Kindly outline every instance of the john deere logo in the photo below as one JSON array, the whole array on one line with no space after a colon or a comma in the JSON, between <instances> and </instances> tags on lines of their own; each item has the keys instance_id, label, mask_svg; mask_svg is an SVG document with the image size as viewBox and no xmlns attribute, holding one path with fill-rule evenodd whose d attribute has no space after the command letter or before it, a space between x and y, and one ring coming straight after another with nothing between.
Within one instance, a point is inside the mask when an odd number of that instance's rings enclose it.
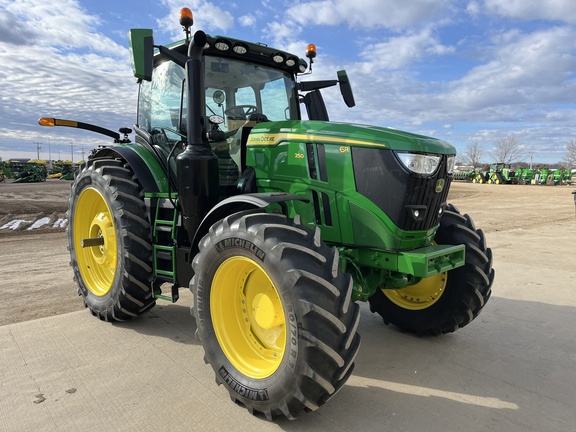
<instances>
[{"instance_id":1,"label":"john deere logo","mask_svg":"<svg viewBox=\"0 0 576 432\"><path fill-rule=\"evenodd\" d=\"M436 184L435 191L437 193L443 192L442 191L443 189L445 184L445 180L443 179L439 179Z\"/></svg>"}]
</instances>

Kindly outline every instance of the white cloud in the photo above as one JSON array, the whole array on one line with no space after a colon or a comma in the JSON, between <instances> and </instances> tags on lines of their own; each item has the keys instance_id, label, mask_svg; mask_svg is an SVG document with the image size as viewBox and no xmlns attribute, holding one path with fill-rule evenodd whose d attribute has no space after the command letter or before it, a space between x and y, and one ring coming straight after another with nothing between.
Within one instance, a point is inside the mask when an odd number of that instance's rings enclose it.
<instances>
[{"instance_id":1,"label":"white cloud","mask_svg":"<svg viewBox=\"0 0 576 432\"><path fill-rule=\"evenodd\" d=\"M300 26L289 21L280 23L282 22L273 21L266 25L263 32L267 40L271 40L271 45L279 49L282 49L291 52L292 48L296 48L295 52L302 51L307 45L302 42L297 40L302 30Z\"/></svg>"},{"instance_id":2,"label":"white cloud","mask_svg":"<svg viewBox=\"0 0 576 432\"><path fill-rule=\"evenodd\" d=\"M248 15L239 16L238 21L240 25L245 27L249 27L253 26L256 22L256 18L251 14L246 14Z\"/></svg>"},{"instance_id":3,"label":"white cloud","mask_svg":"<svg viewBox=\"0 0 576 432\"><path fill-rule=\"evenodd\" d=\"M361 55L363 58L368 59L379 68L394 70L402 69L408 66L413 62L428 56L442 55L454 52L454 47L447 46L442 44L430 28L422 28L419 32L390 38L385 42L368 45L363 51Z\"/></svg>"},{"instance_id":4,"label":"white cloud","mask_svg":"<svg viewBox=\"0 0 576 432\"><path fill-rule=\"evenodd\" d=\"M492 107L501 107L526 104L570 103L576 100L576 82L571 76L576 67L576 30L570 27L559 27L530 34L522 34L515 31L501 35L494 39L496 46L491 60L470 70L465 77L451 84L452 90L448 96L453 103L466 110L488 110Z\"/></svg>"},{"instance_id":5,"label":"white cloud","mask_svg":"<svg viewBox=\"0 0 576 432\"><path fill-rule=\"evenodd\" d=\"M15 23L13 30L0 47L0 80L2 84L0 88L0 116L2 123L0 130L0 141L5 142L40 141L39 137L53 136L55 146L59 139L73 140L80 139L84 142L97 142L97 136L83 139L87 133L60 127L56 133L37 125L38 118L46 116L77 120L95 124L115 130L122 126L129 126L134 123L137 91L128 61L128 50L97 31L99 19L84 12L74 0L53 0L48 6L45 1L33 0L20 0L16 2L0 0L0 6L5 8L0 16L0 33L6 35L6 24ZM26 39L26 48L22 49L19 33Z\"/></svg>"},{"instance_id":6,"label":"white cloud","mask_svg":"<svg viewBox=\"0 0 576 432\"><path fill-rule=\"evenodd\" d=\"M0 10L0 41L5 43L17 45L23 45L35 42L37 35L19 20L17 16L6 10Z\"/></svg>"},{"instance_id":7,"label":"white cloud","mask_svg":"<svg viewBox=\"0 0 576 432\"><path fill-rule=\"evenodd\" d=\"M347 0L320 0L316 1L302 2L291 7L287 10L287 15L295 21L301 24L328 25L334 26L341 24L345 24L352 28L361 28L365 29L376 28L396 28L413 25L422 22L434 21L451 6L451 0L412 0L408 2L399 2L395 0L356 0L351 2Z\"/></svg>"},{"instance_id":8,"label":"white cloud","mask_svg":"<svg viewBox=\"0 0 576 432\"><path fill-rule=\"evenodd\" d=\"M0 34L11 34L11 39L17 43L19 33L23 37L30 38L35 45L46 46L57 46L61 49L72 49L82 47L88 48L111 55L124 49L109 38L94 31L100 24L99 17L84 13L76 0L55 0L48 2L41 0L0 0L0 6L4 8L3 17L0 21Z\"/></svg>"},{"instance_id":9,"label":"white cloud","mask_svg":"<svg viewBox=\"0 0 576 432\"><path fill-rule=\"evenodd\" d=\"M571 27L558 27L526 34L516 30L494 35L477 47L479 56L475 60L482 63L468 70L460 79L432 82L421 76L414 62L431 55L458 54L460 49L466 49L466 55L470 55L469 46L455 48L445 47L432 37L427 38L425 28L415 34L399 36L375 45L371 60L364 51L364 62L350 62L343 66L348 70L358 105L350 110L345 107L337 90L325 91L325 98L332 120L384 125L437 137L455 144L468 142L472 137L481 138L482 142L493 142L512 132L527 149L553 162L561 160L568 137L573 136L573 120L576 114L573 104L576 99L576 83L573 76L576 65L576 30ZM336 70L338 59L322 58L322 79L326 78L325 69ZM495 126L477 134L473 128L459 126L462 121L466 124L491 124ZM395 61L404 65L395 69L390 67L383 72L381 65ZM379 55L383 58L379 63L373 60Z\"/></svg>"},{"instance_id":10,"label":"white cloud","mask_svg":"<svg viewBox=\"0 0 576 432\"><path fill-rule=\"evenodd\" d=\"M121 117L126 115L127 111L135 111L135 100L136 86L129 84L134 81L128 64L120 64L114 59L91 54L80 55L76 54L63 55L40 47L29 47L24 51L9 47L0 53L0 58L3 66L0 72L0 78L3 84L0 91L3 101L0 111L5 113L4 120L8 119L7 113L38 117L45 115L73 117L78 120L93 122L95 117L100 120L113 114Z\"/></svg>"},{"instance_id":11,"label":"white cloud","mask_svg":"<svg viewBox=\"0 0 576 432\"><path fill-rule=\"evenodd\" d=\"M466 12L471 15L474 16L479 14L480 12L480 5L475 1L470 1L466 7Z\"/></svg>"},{"instance_id":12,"label":"white cloud","mask_svg":"<svg viewBox=\"0 0 576 432\"><path fill-rule=\"evenodd\" d=\"M492 13L500 16L525 20L541 20L543 19L560 21L568 23L576 23L576 2L573 0L548 0L544 1L540 0L484 0L484 8L487 13Z\"/></svg>"}]
</instances>

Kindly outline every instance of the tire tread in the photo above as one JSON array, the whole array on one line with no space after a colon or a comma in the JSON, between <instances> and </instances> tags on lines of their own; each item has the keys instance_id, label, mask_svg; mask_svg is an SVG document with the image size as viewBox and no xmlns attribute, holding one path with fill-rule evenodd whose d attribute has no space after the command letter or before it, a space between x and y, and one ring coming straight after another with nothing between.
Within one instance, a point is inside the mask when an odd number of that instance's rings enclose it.
<instances>
[{"instance_id":1,"label":"tire tread","mask_svg":"<svg viewBox=\"0 0 576 432\"><path fill-rule=\"evenodd\" d=\"M143 189L131 168L123 160L103 158L89 160L72 185L68 214L69 220L73 222L75 198L81 193L82 189L78 190L78 186L84 178L89 178L91 183L105 198L112 214L117 231L116 242L123 251L120 255L122 262L117 265L117 272L121 273L110 292L111 300L103 306L100 302L93 300L92 295L85 286L79 270L75 265L76 261L72 235L73 229L68 228L69 247L74 275L74 280L78 286L78 294L83 297L85 307L95 316L104 321L124 321L134 318L151 309L155 304L151 289L152 275L152 253L150 225L144 199Z\"/></svg>"},{"instance_id":2,"label":"tire tread","mask_svg":"<svg viewBox=\"0 0 576 432\"><path fill-rule=\"evenodd\" d=\"M249 211L230 215L212 226L205 237L199 243L199 254L193 258L193 267L195 274L189 286L197 299L197 286L202 279L208 285L209 275L203 273L215 249L214 245L222 239L240 235L250 236L258 242L258 247L265 246L267 254L271 254L285 272L284 282L287 286L278 288L289 291L298 319L298 339L300 372L289 380L291 389L278 400L258 403L241 397L225 384L233 401L243 406L251 413L264 415L269 421L279 416L291 419L296 418L301 411L314 411L339 390L351 374L360 344L360 335L356 332L359 321L359 306L351 301L351 277L341 272L338 266L338 251L325 245L320 239L318 230L311 230L300 224L300 218L289 219L283 215ZM211 337L199 324L198 335L205 348L206 359L218 377L219 358L210 358L213 348L206 349ZM199 305L195 303L194 312L199 323ZM207 298L201 303L206 304Z\"/></svg>"},{"instance_id":3,"label":"tire tread","mask_svg":"<svg viewBox=\"0 0 576 432\"><path fill-rule=\"evenodd\" d=\"M488 301L491 295L491 288L495 273L492 267L492 250L486 247L486 239L482 230L476 228L472 218L467 214L462 215L454 205L448 204L441 219L439 228L436 234L435 241L440 244L465 244L465 265L448 272L448 284L445 291L439 301L430 307L421 311L408 311L394 304L379 290L370 299L370 309L382 316L385 324L394 324L404 331L413 332L419 335L437 335L453 332L467 325L477 317Z\"/></svg>"}]
</instances>

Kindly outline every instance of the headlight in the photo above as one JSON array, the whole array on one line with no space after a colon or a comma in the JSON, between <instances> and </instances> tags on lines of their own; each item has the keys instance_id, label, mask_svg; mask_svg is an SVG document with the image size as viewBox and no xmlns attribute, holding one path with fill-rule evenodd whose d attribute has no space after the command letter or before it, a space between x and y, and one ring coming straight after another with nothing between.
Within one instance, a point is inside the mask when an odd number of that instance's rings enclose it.
<instances>
[{"instance_id":1,"label":"headlight","mask_svg":"<svg viewBox=\"0 0 576 432\"><path fill-rule=\"evenodd\" d=\"M418 174L427 175L431 175L435 172L439 165L442 156L436 155L429 155L410 153L397 153L397 155L403 165L409 170L414 173Z\"/></svg>"},{"instance_id":2,"label":"headlight","mask_svg":"<svg viewBox=\"0 0 576 432\"><path fill-rule=\"evenodd\" d=\"M455 162L455 156L453 155L447 157L447 172L448 174L452 174L454 170Z\"/></svg>"}]
</instances>

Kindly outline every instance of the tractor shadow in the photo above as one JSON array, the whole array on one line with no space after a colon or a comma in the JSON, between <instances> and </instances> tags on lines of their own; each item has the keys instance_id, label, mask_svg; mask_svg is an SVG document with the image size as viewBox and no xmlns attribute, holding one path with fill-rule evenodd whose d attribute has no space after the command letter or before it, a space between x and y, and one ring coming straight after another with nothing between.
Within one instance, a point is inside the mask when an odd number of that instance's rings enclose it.
<instances>
[{"instance_id":1,"label":"tractor shadow","mask_svg":"<svg viewBox=\"0 0 576 432\"><path fill-rule=\"evenodd\" d=\"M338 393L317 411L308 414L302 413L296 421L278 419L272 425L263 418L260 430L328 430L342 431L425 430L430 431L495 430L512 432L573 430L576 419L576 375L571 373L576 357L573 330L576 326L575 307L493 297L477 319L468 326L454 333L437 337L418 337L384 324L380 316L370 313L367 304L361 304L361 322L358 330L363 339L352 376ZM177 304L161 303L137 320L113 325L147 335L189 345L201 363L202 348L193 336L197 326L189 310L190 301L182 297ZM243 409L229 409L240 420L250 414ZM223 406L230 402L224 397Z\"/></svg>"},{"instance_id":2,"label":"tractor shadow","mask_svg":"<svg viewBox=\"0 0 576 432\"><path fill-rule=\"evenodd\" d=\"M312 414L303 415L295 422L283 421L279 423L284 430L324 430L328 421L337 430L381 431L385 430L430 431L496 430L511 432L572 430L576 420L576 375L565 371L573 370L576 348L572 329L576 326L575 307L493 297L479 317L468 326L452 334L435 337L418 337L383 324L382 319L369 311L367 305L363 304L359 332L362 337L362 345L356 359L354 372L342 389L324 406Z\"/></svg>"},{"instance_id":3,"label":"tractor shadow","mask_svg":"<svg viewBox=\"0 0 576 432\"><path fill-rule=\"evenodd\" d=\"M158 300L155 306L150 310L137 319L131 321L114 323L112 325L126 329L130 329L144 335L166 338L176 342L191 345L202 345L195 338L196 326L196 322L190 311L190 306L192 301L192 297L188 290L181 290L180 297L177 303L170 303L166 301Z\"/></svg>"}]
</instances>

